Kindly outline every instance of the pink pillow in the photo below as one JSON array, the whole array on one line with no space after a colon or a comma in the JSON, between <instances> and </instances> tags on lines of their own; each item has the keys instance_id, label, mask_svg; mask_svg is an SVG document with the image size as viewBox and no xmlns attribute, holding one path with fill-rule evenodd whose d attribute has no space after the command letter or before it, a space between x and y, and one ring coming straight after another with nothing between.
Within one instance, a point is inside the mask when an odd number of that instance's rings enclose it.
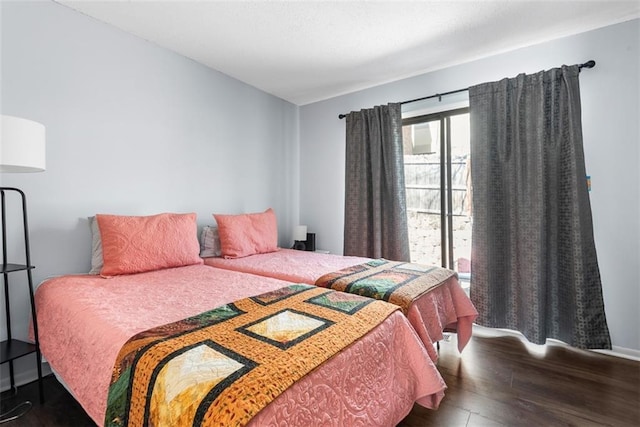
<instances>
[{"instance_id":1,"label":"pink pillow","mask_svg":"<svg viewBox=\"0 0 640 427\"><path fill-rule=\"evenodd\" d=\"M221 247L221 255L225 258L240 258L255 254L273 252L278 250L277 243L277 225L275 213L271 208L262 213L255 213L236 215L223 215L215 214L213 215L217 223Z\"/></svg>"},{"instance_id":2,"label":"pink pillow","mask_svg":"<svg viewBox=\"0 0 640 427\"><path fill-rule=\"evenodd\" d=\"M100 272L101 276L105 277L142 272L186 265L200 264L204 261L199 256L199 245L197 234L196 214L175 214L166 213L152 216L122 216L97 214L96 219L98 223L102 242L103 254L103 266Z\"/></svg>"}]
</instances>

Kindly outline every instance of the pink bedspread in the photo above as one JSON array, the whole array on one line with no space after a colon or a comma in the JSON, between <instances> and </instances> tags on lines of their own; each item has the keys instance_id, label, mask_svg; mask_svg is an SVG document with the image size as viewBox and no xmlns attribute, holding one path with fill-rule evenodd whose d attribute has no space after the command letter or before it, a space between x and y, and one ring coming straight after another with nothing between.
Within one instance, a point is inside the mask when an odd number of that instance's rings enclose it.
<instances>
[{"instance_id":1,"label":"pink bedspread","mask_svg":"<svg viewBox=\"0 0 640 427\"><path fill-rule=\"evenodd\" d=\"M458 337L458 350L462 351L472 336L472 325L478 313L456 278L452 278L442 285L420 297L409 309L407 317L423 342L433 361L437 361L437 352L432 345L443 338L443 330L448 329L456 329ZM205 265L297 282L315 284L316 280L325 274L370 261L372 259L287 249L281 249L275 252L250 256L236 259L226 259L217 257L204 259Z\"/></svg>"},{"instance_id":2,"label":"pink bedspread","mask_svg":"<svg viewBox=\"0 0 640 427\"><path fill-rule=\"evenodd\" d=\"M362 257L344 256L288 249L279 249L279 251L234 259L227 259L220 257L204 258L204 264L225 269L250 273L279 279L295 283L315 284L316 280L325 274L370 261L371 259Z\"/></svg>"},{"instance_id":3,"label":"pink bedspread","mask_svg":"<svg viewBox=\"0 0 640 427\"><path fill-rule=\"evenodd\" d=\"M108 385L116 355L128 338L143 330L187 317L238 299L279 288L289 284L278 280L196 265L106 279L95 276L66 276L45 281L37 288L36 299L42 354L87 412L98 425L103 425ZM409 413L415 401L428 408L437 408L444 394L445 384L405 317L396 311L383 323L357 342L291 387L252 420L252 425L285 425L290 426L321 425L395 425Z\"/></svg>"}]
</instances>

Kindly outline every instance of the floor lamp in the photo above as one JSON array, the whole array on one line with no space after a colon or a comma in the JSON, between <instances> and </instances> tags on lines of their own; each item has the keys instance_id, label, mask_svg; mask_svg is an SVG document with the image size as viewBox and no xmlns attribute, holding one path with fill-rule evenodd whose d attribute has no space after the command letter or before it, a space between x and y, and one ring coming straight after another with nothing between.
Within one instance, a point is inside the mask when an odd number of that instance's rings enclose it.
<instances>
[{"instance_id":1,"label":"floor lamp","mask_svg":"<svg viewBox=\"0 0 640 427\"><path fill-rule=\"evenodd\" d=\"M38 328L34 300L34 292L31 271L34 267L31 263L30 254L28 225L25 194L17 188L0 186L2 249L2 272L4 285L6 330L7 339L0 342L0 364L8 363L9 367L11 388L17 395L14 377L14 360L32 353L36 354L40 399L40 403L44 401L41 360L38 335ZM0 173L18 173L39 172L45 170L45 129L43 125L33 121L11 116L2 115L0 125ZM11 328L11 317L9 296L11 287L9 283L9 273L26 272L28 281L32 320L35 342L32 343L13 338ZM6 195L15 193L19 195L21 199L25 254L25 264L18 264L9 262L7 250L7 220ZM31 402L27 401L0 415L0 423L4 423L18 418L31 408Z\"/></svg>"}]
</instances>

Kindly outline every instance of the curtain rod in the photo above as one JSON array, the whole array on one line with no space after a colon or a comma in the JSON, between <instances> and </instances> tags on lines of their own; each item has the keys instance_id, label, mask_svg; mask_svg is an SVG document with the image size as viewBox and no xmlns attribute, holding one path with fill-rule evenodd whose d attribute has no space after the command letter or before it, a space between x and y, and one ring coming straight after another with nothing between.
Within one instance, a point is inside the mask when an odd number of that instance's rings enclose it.
<instances>
[{"instance_id":1,"label":"curtain rod","mask_svg":"<svg viewBox=\"0 0 640 427\"><path fill-rule=\"evenodd\" d=\"M440 103L442 97L444 96L462 92L470 90L468 88L463 88L465 89L460 89L432 95L400 102L401 105L415 102L433 98L438 98ZM593 68L596 64L595 60L590 60L582 64L578 64L579 71L585 68L589 68L587 69ZM346 114L339 114L337 118L342 119L346 117Z\"/></svg>"}]
</instances>

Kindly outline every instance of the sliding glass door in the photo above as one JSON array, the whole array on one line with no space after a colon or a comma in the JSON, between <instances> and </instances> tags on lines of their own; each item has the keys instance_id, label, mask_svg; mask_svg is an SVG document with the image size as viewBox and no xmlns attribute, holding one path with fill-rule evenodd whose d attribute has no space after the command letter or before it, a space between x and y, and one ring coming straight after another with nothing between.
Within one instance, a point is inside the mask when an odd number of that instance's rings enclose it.
<instances>
[{"instance_id":1,"label":"sliding glass door","mask_svg":"<svg viewBox=\"0 0 640 427\"><path fill-rule=\"evenodd\" d=\"M463 285L467 287L470 278L471 250L471 231L472 219L470 169L469 120L468 108L459 109L403 119L404 158L411 261L424 264L438 265L458 271Z\"/></svg>"}]
</instances>

